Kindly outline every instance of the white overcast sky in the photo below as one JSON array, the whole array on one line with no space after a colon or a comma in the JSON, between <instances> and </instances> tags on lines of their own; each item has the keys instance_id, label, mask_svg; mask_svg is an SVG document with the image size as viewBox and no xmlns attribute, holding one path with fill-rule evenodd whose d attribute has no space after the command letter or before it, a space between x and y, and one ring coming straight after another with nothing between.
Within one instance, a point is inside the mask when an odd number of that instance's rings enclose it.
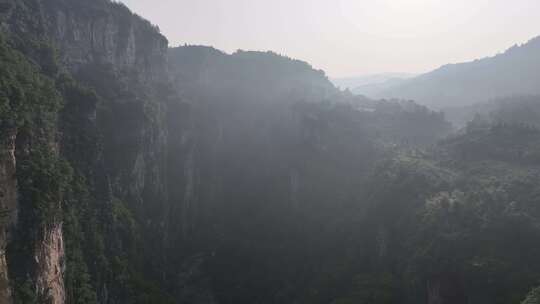
<instances>
[{"instance_id":1,"label":"white overcast sky","mask_svg":"<svg viewBox=\"0 0 540 304\"><path fill-rule=\"evenodd\" d=\"M192 44L210 45L227 52L232 52L238 49L251 50L270 50L311 63L315 68L324 69L330 77L339 77L389 72L405 72L416 73L428 71L444 64L466 61L496 54L517 43L523 43L540 34L540 0L121 0L131 9L160 27L172 46L185 43Z\"/></svg>"}]
</instances>

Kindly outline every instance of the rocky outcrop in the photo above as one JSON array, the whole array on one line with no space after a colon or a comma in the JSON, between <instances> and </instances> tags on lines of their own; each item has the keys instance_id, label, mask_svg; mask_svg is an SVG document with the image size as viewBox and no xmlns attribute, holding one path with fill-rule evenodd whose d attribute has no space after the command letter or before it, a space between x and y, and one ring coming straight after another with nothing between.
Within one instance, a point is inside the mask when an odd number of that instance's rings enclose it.
<instances>
[{"instance_id":1,"label":"rocky outcrop","mask_svg":"<svg viewBox=\"0 0 540 304\"><path fill-rule=\"evenodd\" d=\"M131 13L124 5L107 1L92 1L88 3L81 1L70 1L54 0L46 2L44 6L47 33L61 52L61 62L71 70L75 71L89 63L95 64L100 63L109 64L118 71L128 74L142 82L164 81L166 77L166 57L168 42L164 36L160 35L158 29L145 20Z\"/></svg>"},{"instance_id":2,"label":"rocky outcrop","mask_svg":"<svg viewBox=\"0 0 540 304\"><path fill-rule=\"evenodd\" d=\"M64 257L64 242L63 237L62 224L56 224L44 230L42 239L37 245L35 257L35 261L37 266L36 277L36 285L39 298L43 300L45 304L63 304L65 300L64 271L65 266Z\"/></svg>"},{"instance_id":3,"label":"rocky outcrop","mask_svg":"<svg viewBox=\"0 0 540 304\"><path fill-rule=\"evenodd\" d=\"M11 304L12 302L12 296L9 281L6 257L5 254L5 250L0 253L1 254L0 259L0 290L1 288L0 295L0 303L7 304Z\"/></svg>"},{"instance_id":4,"label":"rocky outcrop","mask_svg":"<svg viewBox=\"0 0 540 304\"><path fill-rule=\"evenodd\" d=\"M112 68L129 81L141 83L159 83L167 80L167 60L168 42L166 38L159 33L159 29L147 21L133 13L123 4L107 0L85 1L57 0L32 0L27 2L18 0L0 0L0 30L15 33L20 36L38 41L46 41L51 43L58 52L61 66L74 73L90 64L95 65L106 65ZM51 64L43 61L45 53L33 46L26 46L24 52L30 54L40 65Z\"/></svg>"},{"instance_id":5,"label":"rocky outcrop","mask_svg":"<svg viewBox=\"0 0 540 304\"><path fill-rule=\"evenodd\" d=\"M15 135L10 131L0 153L0 303L11 304L11 292L8 277L8 273L5 250L9 237L9 232L16 220L17 200L17 184L15 176L16 163L15 154Z\"/></svg>"}]
</instances>

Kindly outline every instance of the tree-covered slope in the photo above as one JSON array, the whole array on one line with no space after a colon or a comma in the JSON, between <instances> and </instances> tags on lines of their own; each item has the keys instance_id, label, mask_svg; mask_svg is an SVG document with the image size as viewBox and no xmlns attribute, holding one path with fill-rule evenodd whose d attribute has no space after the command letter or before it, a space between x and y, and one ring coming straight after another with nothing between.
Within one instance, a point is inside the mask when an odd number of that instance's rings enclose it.
<instances>
[{"instance_id":1,"label":"tree-covered slope","mask_svg":"<svg viewBox=\"0 0 540 304\"><path fill-rule=\"evenodd\" d=\"M169 49L169 58L170 70L176 86L187 94L196 94L198 98L221 99L225 97L217 95L226 93L228 98L249 99L253 102L268 102L286 99L292 101L296 99L319 99L326 98L339 93L322 71L313 69L309 64L270 52L238 51L230 55L210 47L198 46L182 46Z\"/></svg>"},{"instance_id":2,"label":"tree-covered slope","mask_svg":"<svg viewBox=\"0 0 540 304\"><path fill-rule=\"evenodd\" d=\"M2 115L0 122L2 129L2 193L0 201L7 220L2 222L2 303L94 303L137 302L170 303L165 286L156 283L160 267L147 266L160 261L150 255L149 239L158 244L164 233L157 233L154 219L164 210L165 167L167 122L163 119L166 105L174 98L167 94L166 50L167 42L151 24L130 12L125 6L107 1L20 1L2 2ZM148 214L145 222L137 214ZM146 210L154 210L151 216Z\"/></svg>"},{"instance_id":3,"label":"tree-covered slope","mask_svg":"<svg viewBox=\"0 0 540 304\"><path fill-rule=\"evenodd\" d=\"M377 93L375 97L412 99L421 104L441 109L445 108L470 105L476 103L485 102L495 98L506 97L517 95L526 95L539 94L540 68L539 64L540 38L535 38L522 45L516 45L504 52L495 56L464 63L446 65L436 70L396 84Z\"/></svg>"},{"instance_id":4,"label":"tree-covered slope","mask_svg":"<svg viewBox=\"0 0 540 304\"><path fill-rule=\"evenodd\" d=\"M520 303L526 293L538 283L538 247L534 241L539 235L538 192L539 164L536 155L540 133L521 125L494 125L479 127L471 126L465 133L442 142L431 152L400 153L379 168L372 179L370 199L372 206L367 221L362 227L368 231L368 238L361 243L365 246L358 251L378 262L356 275L365 278L362 285L355 283L341 301L367 303L379 297L378 303Z\"/></svg>"}]
</instances>

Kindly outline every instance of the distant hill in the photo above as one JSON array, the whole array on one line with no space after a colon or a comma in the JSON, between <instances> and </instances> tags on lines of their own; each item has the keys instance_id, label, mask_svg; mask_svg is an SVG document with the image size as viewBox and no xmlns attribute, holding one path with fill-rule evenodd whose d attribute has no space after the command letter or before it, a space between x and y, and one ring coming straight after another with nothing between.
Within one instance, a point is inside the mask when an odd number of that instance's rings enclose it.
<instances>
[{"instance_id":1,"label":"distant hill","mask_svg":"<svg viewBox=\"0 0 540 304\"><path fill-rule=\"evenodd\" d=\"M353 90L359 87L368 85L381 84L386 82L390 80L403 79L408 79L417 75L409 73L380 73L378 74L371 74L358 76L337 78L332 78L331 80L334 85L343 89L348 89Z\"/></svg>"},{"instance_id":2,"label":"distant hill","mask_svg":"<svg viewBox=\"0 0 540 304\"><path fill-rule=\"evenodd\" d=\"M349 90L355 94L368 96L372 96L391 86L416 76L415 74L405 73L381 73L379 74L373 74L342 78L335 78L331 79L332 83L337 87Z\"/></svg>"},{"instance_id":3,"label":"distant hill","mask_svg":"<svg viewBox=\"0 0 540 304\"><path fill-rule=\"evenodd\" d=\"M540 36L522 45L515 45L503 53L495 56L464 63L446 65L433 71L408 80L395 83L386 83L387 86L370 93L368 97L383 98L402 98L415 100L419 103L439 109L450 107L463 106L507 96L526 95L535 95L540 93Z\"/></svg>"}]
</instances>

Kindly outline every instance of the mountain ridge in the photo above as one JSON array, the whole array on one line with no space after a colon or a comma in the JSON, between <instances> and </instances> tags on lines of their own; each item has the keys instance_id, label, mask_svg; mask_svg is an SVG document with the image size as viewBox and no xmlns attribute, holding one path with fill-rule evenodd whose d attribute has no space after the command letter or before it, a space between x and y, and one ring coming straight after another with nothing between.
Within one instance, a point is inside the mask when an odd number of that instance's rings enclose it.
<instances>
[{"instance_id":1,"label":"mountain ridge","mask_svg":"<svg viewBox=\"0 0 540 304\"><path fill-rule=\"evenodd\" d=\"M531 39L527 42L520 45L514 45L503 52L493 56L462 63L448 64L429 72L396 84L392 84L375 91L371 97L380 98L401 98L415 100L422 104L439 109L443 108L469 105L480 102L485 102L491 99L507 97L514 95L532 95L540 93L538 81L540 65L537 57L540 49L540 36Z\"/></svg>"}]
</instances>

